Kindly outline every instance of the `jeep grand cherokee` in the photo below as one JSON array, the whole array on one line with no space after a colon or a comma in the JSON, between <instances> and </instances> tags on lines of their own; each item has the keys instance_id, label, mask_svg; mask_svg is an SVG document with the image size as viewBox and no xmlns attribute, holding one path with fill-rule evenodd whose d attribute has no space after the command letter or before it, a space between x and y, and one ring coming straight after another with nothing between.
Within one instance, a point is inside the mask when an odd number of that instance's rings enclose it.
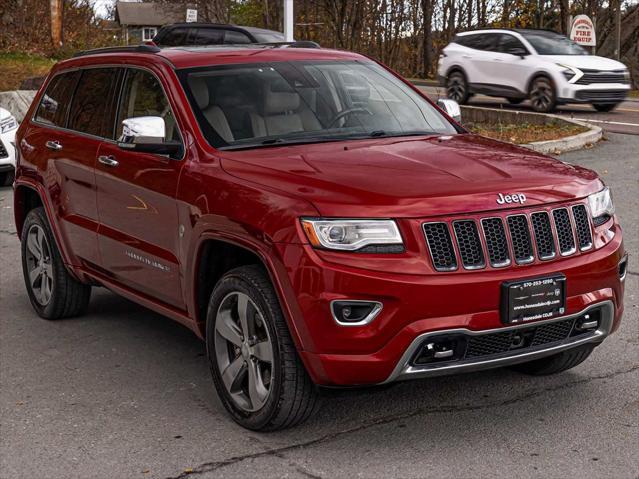
<instances>
[{"instance_id":1,"label":"jeep grand cherokee","mask_svg":"<svg viewBox=\"0 0 639 479\"><path fill-rule=\"evenodd\" d=\"M49 321L85 312L92 287L103 286L182 323L204 340L216 391L233 418L248 429L264 430L288 427L308 417L317 405L317 387L368 385L504 366L534 374L558 373L580 363L620 324L627 258L609 190L593 172L518 147L470 134L407 82L378 63L356 54L330 50L251 45L238 47L158 49L148 46L91 52L55 65L17 133L18 159L15 187L15 219L21 242L25 286L36 313Z\"/></svg>"}]
</instances>

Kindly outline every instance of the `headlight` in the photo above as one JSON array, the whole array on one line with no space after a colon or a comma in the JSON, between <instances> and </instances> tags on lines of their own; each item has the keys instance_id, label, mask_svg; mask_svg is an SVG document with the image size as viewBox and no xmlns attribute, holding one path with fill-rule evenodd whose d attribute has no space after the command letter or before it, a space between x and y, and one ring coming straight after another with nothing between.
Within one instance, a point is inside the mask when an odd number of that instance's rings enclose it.
<instances>
[{"instance_id":1,"label":"headlight","mask_svg":"<svg viewBox=\"0 0 639 479\"><path fill-rule=\"evenodd\" d=\"M17 128L18 124L16 120L13 116L11 116L1 121L0 122L0 133L4 134L5 133Z\"/></svg>"},{"instance_id":2,"label":"headlight","mask_svg":"<svg viewBox=\"0 0 639 479\"><path fill-rule=\"evenodd\" d=\"M630 76L630 72L627 68L623 73L624 78L624 82L626 83L630 83L631 75Z\"/></svg>"},{"instance_id":3,"label":"headlight","mask_svg":"<svg viewBox=\"0 0 639 479\"><path fill-rule=\"evenodd\" d=\"M558 63L556 65L563 68L562 73L566 79L569 83L573 83L580 79L583 75L583 72L577 68L572 66Z\"/></svg>"},{"instance_id":4,"label":"headlight","mask_svg":"<svg viewBox=\"0 0 639 479\"><path fill-rule=\"evenodd\" d=\"M612 199L610 189L607 187L596 193L589 195L588 199L591 215L596 226L604 223L608 218L614 214L615 210ZM601 219L598 223L597 219Z\"/></svg>"},{"instance_id":5,"label":"headlight","mask_svg":"<svg viewBox=\"0 0 639 479\"><path fill-rule=\"evenodd\" d=\"M396 223L392 220L307 219L302 219L302 225L309 241L314 247L350 251L358 250L373 245L403 245L402 239Z\"/></svg>"}]
</instances>

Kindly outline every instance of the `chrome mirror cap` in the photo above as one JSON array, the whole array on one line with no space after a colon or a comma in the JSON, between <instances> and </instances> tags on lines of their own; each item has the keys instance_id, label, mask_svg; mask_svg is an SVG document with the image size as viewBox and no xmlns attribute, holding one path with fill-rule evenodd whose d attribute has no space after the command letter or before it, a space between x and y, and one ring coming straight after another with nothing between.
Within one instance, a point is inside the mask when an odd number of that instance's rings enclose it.
<instances>
[{"instance_id":1,"label":"chrome mirror cap","mask_svg":"<svg viewBox=\"0 0 639 479\"><path fill-rule=\"evenodd\" d=\"M451 118L460 123L461 121L461 110L460 106L456 101L449 99L437 99L437 105L448 114Z\"/></svg>"},{"instance_id":2,"label":"chrome mirror cap","mask_svg":"<svg viewBox=\"0 0 639 479\"><path fill-rule=\"evenodd\" d=\"M142 117L135 117L126 119L122 121L123 128L122 135L119 141L123 143L163 143L166 131L164 119L158 116L144 116Z\"/></svg>"}]
</instances>

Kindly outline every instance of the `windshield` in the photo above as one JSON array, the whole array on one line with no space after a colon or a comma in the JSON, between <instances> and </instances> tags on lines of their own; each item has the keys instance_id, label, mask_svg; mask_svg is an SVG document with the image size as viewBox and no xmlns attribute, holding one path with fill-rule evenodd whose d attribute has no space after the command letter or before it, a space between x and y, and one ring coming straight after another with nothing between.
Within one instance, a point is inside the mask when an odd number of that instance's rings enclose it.
<instances>
[{"instance_id":1,"label":"windshield","mask_svg":"<svg viewBox=\"0 0 639 479\"><path fill-rule=\"evenodd\" d=\"M539 55L588 55L588 52L583 48L566 37L562 35L550 32L541 32L537 33L525 32L521 34L532 45Z\"/></svg>"},{"instance_id":2,"label":"windshield","mask_svg":"<svg viewBox=\"0 0 639 479\"><path fill-rule=\"evenodd\" d=\"M184 70L180 71L180 78L203 133L211 145L219 149L248 148L276 144L305 143L376 137L434 134L456 134L456 129L429 102L379 65L368 61L298 61L255 64L229 65Z\"/></svg>"}]
</instances>

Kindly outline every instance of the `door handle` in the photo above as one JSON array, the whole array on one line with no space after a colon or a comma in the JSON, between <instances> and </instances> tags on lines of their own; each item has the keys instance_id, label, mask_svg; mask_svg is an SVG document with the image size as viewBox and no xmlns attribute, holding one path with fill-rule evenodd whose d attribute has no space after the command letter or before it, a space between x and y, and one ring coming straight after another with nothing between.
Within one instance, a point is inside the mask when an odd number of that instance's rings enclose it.
<instances>
[{"instance_id":1,"label":"door handle","mask_svg":"<svg viewBox=\"0 0 639 479\"><path fill-rule=\"evenodd\" d=\"M62 150L63 146L61 145L59 141L55 140L50 140L45 143L45 144L48 149L56 151Z\"/></svg>"},{"instance_id":2,"label":"door handle","mask_svg":"<svg viewBox=\"0 0 639 479\"><path fill-rule=\"evenodd\" d=\"M103 164L110 167L114 167L118 166L119 162L116 160L114 156L110 155L103 155L98 157L98 161Z\"/></svg>"}]
</instances>

